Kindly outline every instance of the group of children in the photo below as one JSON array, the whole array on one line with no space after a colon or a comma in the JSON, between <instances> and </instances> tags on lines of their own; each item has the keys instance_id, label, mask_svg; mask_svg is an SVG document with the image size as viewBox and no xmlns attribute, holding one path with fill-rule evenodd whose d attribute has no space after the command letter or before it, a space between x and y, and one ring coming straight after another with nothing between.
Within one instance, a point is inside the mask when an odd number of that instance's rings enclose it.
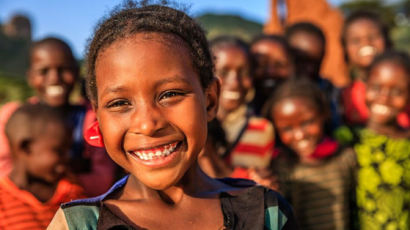
<instances>
[{"instance_id":1,"label":"group of children","mask_svg":"<svg viewBox=\"0 0 410 230\"><path fill-rule=\"evenodd\" d=\"M89 102L82 105L70 105L69 96L78 75L78 67L68 46L59 39L49 38L33 43L27 81L36 91L36 96L23 105L12 103L4 105L0 112L1 149L0 156L0 229L43 229L51 222L49 229L316 229L408 229L410 225L410 148L408 118L410 79L410 58L406 53L394 51L386 29L378 16L368 12L357 12L347 18L343 31L342 43L351 72L352 83L344 89L336 88L319 73L325 50L325 37L321 30L311 23L303 22L289 26L285 35L261 35L248 44L238 38L223 36L208 42L200 26L184 12L162 5L130 4L114 11L99 24L88 46L86 86ZM121 167L125 176L109 189L118 173L109 158ZM79 200L72 200L96 195L100 196Z\"/></svg>"}]
</instances>

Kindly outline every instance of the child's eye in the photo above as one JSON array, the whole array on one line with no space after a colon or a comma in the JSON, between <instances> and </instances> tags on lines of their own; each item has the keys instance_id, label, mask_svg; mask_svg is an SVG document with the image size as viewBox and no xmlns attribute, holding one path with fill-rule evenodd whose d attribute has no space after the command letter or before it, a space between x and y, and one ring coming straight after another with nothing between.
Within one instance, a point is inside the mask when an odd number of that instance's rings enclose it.
<instances>
[{"instance_id":1,"label":"child's eye","mask_svg":"<svg viewBox=\"0 0 410 230\"><path fill-rule=\"evenodd\" d=\"M182 97L186 95L186 93L185 92L173 90L174 91L166 91L161 94L160 95L158 99L159 101L162 105L166 105L174 103L180 101Z\"/></svg>"},{"instance_id":2,"label":"child's eye","mask_svg":"<svg viewBox=\"0 0 410 230\"><path fill-rule=\"evenodd\" d=\"M119 100L115 100L108 103L105 107L108 108L115 108L131 105L131 104L128 100L120 99Z\"/></svg>"},{"instance_id":3,"label":"child's eye","mask_svg":"<svg viewBox=\"0 0 410 230\"><path fill-rule=\"evenodd\" d=\"M181 95L183 95L183 93L182 92L170 91L166 91L168 92L163 92L165 93L161 94L159 98L160 100L169 98Z\"/></svg>"},{"instance_id":4,"label":"child's eye","mask_svg":"<svg viewBox=\"0 0 410 230\"><path fill-rule=\"evenodd\" d=\"M393 90L392 88L391 95L394 96L401 96L403 94L403 90L395 88Z\"/></svg>"},{"instance_id":5,"label":"child's eye","mask_svg":"<svg viewBox=\"0 0 410 230\"><path fill-rule=\"evenodd\" d=\"M47 74L49 70L48 68L42 68L37 70L38 74L39 74L43 76L47 75Z\"/></svg>"}]
</instances>

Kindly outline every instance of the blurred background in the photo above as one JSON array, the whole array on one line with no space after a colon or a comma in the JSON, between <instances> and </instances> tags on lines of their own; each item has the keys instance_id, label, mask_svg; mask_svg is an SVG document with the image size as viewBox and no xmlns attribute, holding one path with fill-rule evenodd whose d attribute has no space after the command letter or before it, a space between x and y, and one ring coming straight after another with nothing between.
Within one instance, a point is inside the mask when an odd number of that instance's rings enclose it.
<instances>
[{"instance_id":1,"label":"blurred background","mask_svg":"<svg viewBox=\"0 0 410 230\"><path fill-rule=\"evenodd\" d=\"M32 91L27 85L25 79L25 72L28 66L28 51L30 42L48 36L56 36L65 40L71 45L78 62L82 65L87 39L91 36L94 27L100 18L108 13L111 8L123 2L119 0L82 1L78 0L63 1L41 0L0 0L0 105L13 100L24 100L32 95ZM410 51L410 0L327 0L256 0L251 1L247 0L179 0L175 3L190 7L189 14L195 17L203 25L209 39L225 34L238 36L248 41L262 32L271 33L280 33L285 20L292 22L304 17L315 21L319 24L328 22L329 26L343 20L342 17L357 9L370 9L379 13L390 26L392 37L397 48ZM338 76L328 76L335 84L343 86L344 80ZM323 72L336 73L331 70L334 66L327 66L325 60ZM326 17L330 15L342 15L339 21L337 17ZM343 71L339 71L341 76L347 76ZM339 33L335 33L337 41ZM340 28L340 25L332 28Z\"/></svg>"}]
</instances>

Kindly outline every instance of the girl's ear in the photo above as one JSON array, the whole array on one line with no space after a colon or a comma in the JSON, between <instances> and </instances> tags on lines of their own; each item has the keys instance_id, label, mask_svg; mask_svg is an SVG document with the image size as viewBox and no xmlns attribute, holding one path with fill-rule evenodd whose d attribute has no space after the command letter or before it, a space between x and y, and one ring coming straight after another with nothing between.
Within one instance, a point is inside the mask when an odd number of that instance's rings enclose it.
<instances>
[{"instance_id":1,"label":"girl's ear","mask_svg":"<svg viewBox=\"0 0 410 230\"><path fill-rule=\"evenodd\" d=\"M214 119L216 115L218 109L219 103L220 90L221 84L219 79L218 78L214 78L207 88L205 92L206 96L206 102L207 118L208 122Z\"/></svg>"}]
</instances>

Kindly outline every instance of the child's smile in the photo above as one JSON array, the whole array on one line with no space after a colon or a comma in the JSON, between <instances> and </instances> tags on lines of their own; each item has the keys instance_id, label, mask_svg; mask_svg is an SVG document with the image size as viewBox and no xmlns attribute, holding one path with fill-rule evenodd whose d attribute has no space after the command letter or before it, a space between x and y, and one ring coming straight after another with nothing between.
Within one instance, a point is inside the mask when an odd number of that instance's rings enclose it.
<instances>
[{"instance_id":1,"label":"child's smile","mask_svg":"<svg viewBox=\"0 0 410 230\"><path fill-rule=\"evenodd\" d=\"M273 107L271 116L273 117L279 135L283 143L294 151L302 160L309 158L311 154L315 151L317 145L322 137L323 121L321 114L318 113L315 107L309 99L301 98L288 98L281 101Z\"/></svg>"},{"instance_id":2,"label":"child's smile","mask_svg":"<svg viewBox=\"0 0 410 230\"><path fill-rule=\"evenodd\" d=\"M113 160L136 177L144 184L151 188L161 190L176 184L180 180L195 161L205 143L207 121L215 117L213 106L217 106L217 83L213 83L207 89L203 89L200 83L198 74L193 67L189 51L182 41L175 36L158 33L138 33L132 37L121 39L110 45L99 54L96 64L97 99L97 115L107 151Z\"/></svg>"},{"instance_id":3,"label":"child's smile","mask_svg":"<svg viewBox=\"0 0 410 230\"><path fill-rule=\"evenodd\" d=\"M407 88L408 84L408 77L405 71L400 66L390 62L382 62L373 68L369 75L369 79L367 85L366 99L370 110L370 122L380 124L386 124L396 120L397 115L405 108L408 100L408 92Z\"/></svg>"}]
</instances>

